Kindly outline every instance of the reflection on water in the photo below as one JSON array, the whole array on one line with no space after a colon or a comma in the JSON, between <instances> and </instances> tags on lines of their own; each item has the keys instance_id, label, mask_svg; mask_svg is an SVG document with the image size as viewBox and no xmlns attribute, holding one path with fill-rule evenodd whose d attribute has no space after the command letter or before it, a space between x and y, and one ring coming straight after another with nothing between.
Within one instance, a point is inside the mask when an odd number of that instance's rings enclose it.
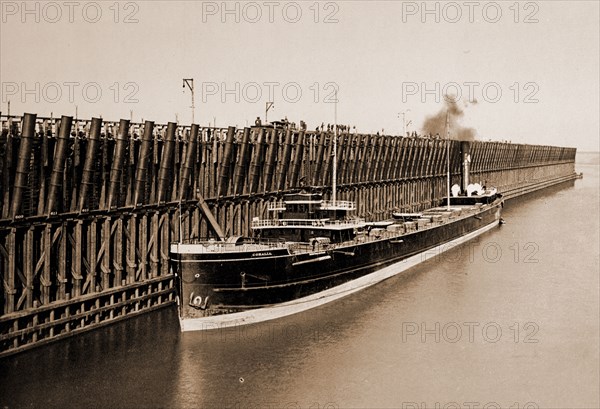
<instances>
[{"instance_id":1,"label":"reflection on water","mask_svg":"<svg viewBox=\"0 0 600 409\"><path fill-rule=\"evenodd\" d=\"M252 326L183 334L179 333L175 310L167 309L0 361L0 407L202 407L261 408L436 407L454 403L460 407L529 407L534 408L599 407L598 299L599 199L598 165L590 164L577 166L586 176L581 180L507 202L503 216L507 224L441 256L429 255L429 260L401 275L352 296L302 314Z\"/></svg>"}]
</instances>

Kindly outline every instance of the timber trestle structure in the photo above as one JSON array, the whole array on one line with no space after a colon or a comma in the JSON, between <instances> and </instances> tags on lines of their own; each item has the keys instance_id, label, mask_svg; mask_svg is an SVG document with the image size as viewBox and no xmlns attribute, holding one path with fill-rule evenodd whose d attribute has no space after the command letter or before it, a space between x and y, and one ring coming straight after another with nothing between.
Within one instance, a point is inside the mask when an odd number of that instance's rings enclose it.
<instances>
[{"instance_id":1,"label":"timber trestle structure","mask_svg":"<svg viewBox=\"0 0 600 409\"><path fill-rule=\"evenodd\" d=\"M0 116L0 326L0 357L174 303L174 278L169 268L169 243L174 240L249 236L252 218L266 216L267 203L301 186L322 186L328 194L332 190L333 132L262 126L240 129L156 124L152 122L133 123L129 121L77 120L67 116L55 119L26 114L22 117ZM356 201L358 215L374 221L389 218L391 210L418 211L437 204L446 192L446 141L432 138L387 136L341 132L337 142L338 199ZM474 141L470 143L470 180L496 187L509 198L575 178L575 148ZM451 182L460 184L461 170L460 141L450 141Z\"/></svg>"}]
</instances>

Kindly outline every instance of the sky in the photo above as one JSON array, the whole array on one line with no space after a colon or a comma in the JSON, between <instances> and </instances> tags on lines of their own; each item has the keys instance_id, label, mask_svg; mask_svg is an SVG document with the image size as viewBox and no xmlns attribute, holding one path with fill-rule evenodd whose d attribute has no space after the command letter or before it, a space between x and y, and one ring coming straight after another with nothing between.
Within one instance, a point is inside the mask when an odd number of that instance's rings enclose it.
<instances>
[{"instance_id":1,"label":"sky","mask_svg":"<svg viewBox=\"0 0 600 409\"><path fill-rule=\"evenodd\" d=\"M335 122L355 127L360 133L402 134L405 124L408 131L420 130L427 117L445 109L444 98L454 101L464 110L460 125L476 129L477 139L577 147L581 151L599 151L600 10L598 1L460 1L456 2L416 1L267 1L247 2L137 1L133 2L95 1L22 2L1 0L0 5L0 111L14 115L30 112L43 116L71 115L86 118L149 120L188 124L192 122L191 92L182 79L193 78L195 103L194 118L197 124L223 127L252 125L258 116L264 121L266 102L274 102L267 120L287 118L293 122L305 121L309 129Z\"/></svg>"}]
</instances>

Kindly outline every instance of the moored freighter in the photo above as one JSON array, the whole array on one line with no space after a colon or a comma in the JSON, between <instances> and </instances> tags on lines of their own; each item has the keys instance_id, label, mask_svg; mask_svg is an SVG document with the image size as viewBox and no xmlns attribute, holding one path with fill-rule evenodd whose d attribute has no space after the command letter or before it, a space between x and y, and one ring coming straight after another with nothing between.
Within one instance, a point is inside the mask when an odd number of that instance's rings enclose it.
<instances>
[{"instance_id":1,"label":"moored freighter","mask_svg":"<svg viewBox=\"0 0 600 409\"><path fill-rule=\"evenodd\" d=\"M352 201L325 200L319 191L307 189L285 195L282 200L268 203L268 218L252 220L252 229L254 234L252 238L232 237L225 241L210 240L175 243L171 245L171 260L177 279L179 317L182 331L214 329L264 321L304 311L351 294L400 273L426 259L428 255L441 253L480 234L497 226L501 220L502 195L494 190L471 184L465 195L455 195L444 205L416 213L394 213L390 221L368 222L353 215L356 209Z\"/></svg>"}]
</instances>

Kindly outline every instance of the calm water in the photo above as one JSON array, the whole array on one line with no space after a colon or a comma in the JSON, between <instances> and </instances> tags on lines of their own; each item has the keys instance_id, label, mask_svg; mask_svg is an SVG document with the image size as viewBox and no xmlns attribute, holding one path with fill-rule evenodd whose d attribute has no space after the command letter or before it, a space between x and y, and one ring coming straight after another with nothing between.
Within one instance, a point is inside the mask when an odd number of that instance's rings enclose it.
<instances>
[{"instance_id":1,"label":"calm water","mask_svg":"<svg viewBox=\"0 0 600 409\"><path fill-rule=\"evenodd\" d=\"M348 298L306 313L255 326L221 331L180 334L174 309L165 310L0 361L0 407L172 408L381 408L385 407L424 408L510 407L517 408L600 408L599 387L599 177L598 154L578 154L578 171L584 171L584 179L507 203L503 217L508 223L480 237L477 241L440 256L431 255L429 260L404 274Z\"/></svg>"}]
</instances>

